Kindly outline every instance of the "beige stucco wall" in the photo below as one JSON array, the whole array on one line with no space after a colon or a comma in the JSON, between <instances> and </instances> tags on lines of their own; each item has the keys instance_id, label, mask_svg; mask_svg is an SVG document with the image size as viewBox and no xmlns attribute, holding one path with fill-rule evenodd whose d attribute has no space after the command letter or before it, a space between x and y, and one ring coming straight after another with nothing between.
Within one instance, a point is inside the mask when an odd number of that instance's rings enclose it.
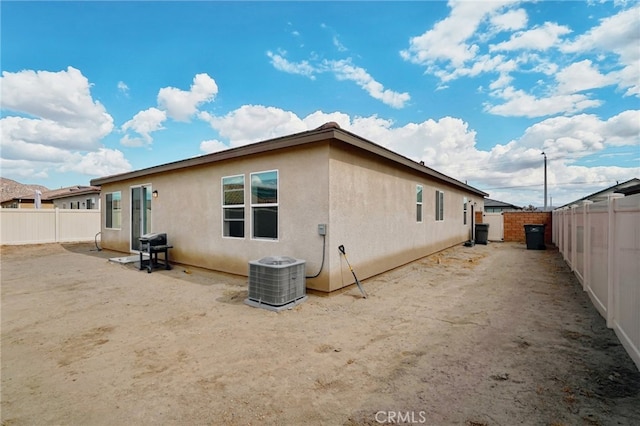
<instances>
[{"instance_id":1,"label":"beige stucco wall","mask_svg":"<svg viewBox=\"0 0 640 426\"><path fill-rule=\"evenodd\" d=\"M91 194L77 195L77 196L54 199L53 202L56 208L67 209L71 209L71 203L73 203L73 209L77 209L78 202L81 209L87 209L86 203L87 199L91 199L93 204L92 209L99 209L99 197L97 193L93 193Z\"/></svg>"},{"instance_id":2,"label":"beige stucco wall","mask_svg":"<svg viewBox=\"0 0 640 426\"><path fill-rule=\"evenodd\" d=\"M468 223L463 225L463 196L482 207L482 198L465 192L456 187L432 182L427 175L398 165L340 142L320 142L286 149L158 174L102 186L102 205L106 207L105 194L117 190L122 191L122 228L118 230L103 229L102 242L104 248L128 252L130 229L130 186L145 184L158 191L159 196L152 199L151 232L166 232L173 247L170 253L172 261L247 276L249 261L267 256L284 255L306 260L306 275L315 275L321 267L323 240L317 231L318 224L327 224L326 259L322 274L317 278L307 280L307 288L323 291L333 291L353 283L353 277L338 250L339 244L345 246L349 260L361 280L470 239L471 209L468 213ZM277 241L251 239L250 219L250 173L279 170L279 237ZM245 239L222 238L221 178L239 174L245 175ZM435 189L445 192L445 221L435 222ZM416 187L423 184L423 222L416 223Z\"/></svg>"},{"instance_id":3,"label":"beige stucco wall","mask_svg":"<svg viewBox=\"0 0 640 426\"><path fill-rule=\"evenodd\" d=\"M320 268L322 257L322 239L317 232L317 224L328 223L328 145L315 144L272 153L220 162L205 166L144 177L140 179L102 185L102 205L106 207L105 194L117 190L122 190L122 228L118 230L103 229L102 240L103 248L129 252L130 219L130 186L150 183L160 196L152 199L151 232L167 232L170 244L175 247L170 251L171 261L237 274L248 275L248 261L276 255L289 256L306 260L307 275L315 275ZM277 241L250 239L250 173L277 169L279 173L279 237ZM245 174L245 239L222 238L221 177ZM327 279L326 269L319 279L307 281L309 285ZM102 222L104 228L104 212Z\"/></svg>"},{"instance_id":4,"label":"beige stucco wall","mask_svg":"<svg viewBox=\"0 0 640 426\"><path fill-rule=\"evenodd\" d=\"M471 208L467 214L467 224L463 224L463 197L467 197L469 201L477 203L476 209L481 208L483 202L480 196L474 196L456 187L434 182L426 176L410 169L402 170L387 162L382 162L370 155L363 156L336 144L331 150L330 173L330 208L331 238L330 263L331 277L330 292L354 282L352 274L337 249L340 244L344 245L349 261L360 280L367 278L465 241L470 238L471 222ZM435 190L444 191L444 221L435 221ZM420 224L416 219L416 185L423 185L423 219Z\"/></svg>"}]
</instances>

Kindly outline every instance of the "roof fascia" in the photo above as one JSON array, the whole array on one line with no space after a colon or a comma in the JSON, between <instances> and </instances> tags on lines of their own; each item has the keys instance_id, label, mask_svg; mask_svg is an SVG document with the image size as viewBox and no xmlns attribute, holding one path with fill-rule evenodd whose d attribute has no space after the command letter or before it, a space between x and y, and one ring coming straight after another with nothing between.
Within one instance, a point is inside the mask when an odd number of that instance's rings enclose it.
<instances>
[{"instance_id":1,"label":"roof fascia","mask_svg":"<svg viewBox=\"0 0 640 426\"><path fill-rule=\"evenodd\" d=\"M93 186L98 186L125 180L197 166L228 160L250 155L255 155L298 146L325 141L338 140L355 147L395 162L436 179L484 197L488 194L441 173L352 133L335 127L317 129L226 150L215 153L169 163L131 172L94 179L89 183Z\"/></svg>"},{"instance_id":2,"label":"roof fascia","mask_svg":"<svg viewBox=\"0 0 640 426\"><path fill-rule=\"evenodd\" d=\"M347 131L340 129L336 131L344 134L344 137L335 137L338 139L369 152L405 166L436 179L477 194L485 198L488 194L437 171L429 167L416 162L395 152Z\"/></svg>"},{"instance_id":3,"label":"roof fascia","mask_svg":"<svg viewBox=\"0 0 640 426\"><path fill-rule=\"evenodd\" d=\"M97 186L135 178L187 168L234 159L250 155L254 155L287 148L326 140L331 138L332 129L305 132L283 137L255 143L210 154L151 167L130 172L93 179L89 182L93 186Z\"/></svg>"}]
</instances>

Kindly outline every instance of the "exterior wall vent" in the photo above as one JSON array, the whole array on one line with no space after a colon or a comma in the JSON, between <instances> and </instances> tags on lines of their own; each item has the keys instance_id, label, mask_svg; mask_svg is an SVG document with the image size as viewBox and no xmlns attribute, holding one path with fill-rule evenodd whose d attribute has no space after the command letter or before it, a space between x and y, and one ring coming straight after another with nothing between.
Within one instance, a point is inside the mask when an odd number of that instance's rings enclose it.
<instances>
[{"instance_id":1,"label":"exterior wall vent","mask_svg":"<svg viewBox=\"0 0 640 426\"><path fill-rule=\"evenodd\" d=\"M244 302L249 305L275 311L279 311L290 308L306 300L305 261L285 256L271 256L255 261L249 261L248 297Z\"/></svg>"}]
</instances>

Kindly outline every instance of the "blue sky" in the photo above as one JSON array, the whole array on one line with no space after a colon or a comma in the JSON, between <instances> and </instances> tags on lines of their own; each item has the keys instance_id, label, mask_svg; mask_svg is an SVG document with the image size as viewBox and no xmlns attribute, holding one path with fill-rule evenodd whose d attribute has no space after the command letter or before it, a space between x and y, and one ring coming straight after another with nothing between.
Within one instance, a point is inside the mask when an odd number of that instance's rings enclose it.
<instances>
[{"instance_id":1,"label":"blue sky","mask_svg":"<svg viewBox=\"0 0 640 426\"><path fill-rule=\"evenodd\" d=\"M543 205L543 151L547 154L549 194L556 206L640 175L640 4L634 1L526 2L515 1L337 2L1 2L1 177L54 188L89 183L90 179L179 160L313 128L335 120L341 127L489 193L491 198L521 205Z\"/></svg>"}]
</instances>

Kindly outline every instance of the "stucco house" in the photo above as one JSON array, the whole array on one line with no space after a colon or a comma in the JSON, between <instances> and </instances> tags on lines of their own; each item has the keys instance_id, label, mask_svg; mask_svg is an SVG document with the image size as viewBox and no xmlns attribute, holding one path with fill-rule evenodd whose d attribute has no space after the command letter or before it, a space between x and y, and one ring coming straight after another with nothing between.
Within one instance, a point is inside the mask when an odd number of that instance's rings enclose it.
<instances>
[{"instance_id":1,"label":"stucco house","mask_svg":"<svg viewBox=\"0 0 640 426\"><path fill-rule=\"evenodd\" d=\"M0 204L1 208L24 209L54 209L55 207L53 200L48 199L43 195L40 196L40 204L38 208L36 200L37 196L34 191L28 191L27 193L6 199L1 201Z\"/></svg>"},{"instance_id":2,"label":"stucco house","mask_svg":"<svg viewBox=\"0 0 640 426\"><path fill-rule=\"evenodd\" d=\"M494 200L489 198L485 198L484 203L484 213L499 213L507 211L520 211L524 209L518 206L497 200Z\"/></svg>"},{"instance_id":3,"label":"stucco house","mask_svg":"<svg viewBox=\"0 0 640 426\"><path fill-rule=\"evenodd\" d=\"M583 201L599 202L607 200L609 196L615 193L623 194L626 196L638 193L638 189L640 185L640 178L633 178L609 187L591 194L579 199L566 204L557 209L560 209L574 205L581 205Z\"/></svg>"},{"instance_id":4,"label":"stucco house","mask_svg":"<svg viewBox=\"0 0 640 426\"><path fill-rule=\"evenodd\" d=\"M99 209L100 205L100 188L93 186L83 186L78 185L70 187L62 188L54 190L46 194L48 199L53 201L55 208L68 209Z\"/></svg>"},{"instance_id":5,"label":"stucco house","mask_svg":"<svg viewBox=\"0 0 640 426\"><path fill-rule=\"evenodd\" d=\"M75 185L75 186L66 187L52 190L43 190L40 194L40 209L52 209L56 208L65 209L99 209L100 193L100 187ZM36 208L36 191L30 190L21 195L4 200L1 204L3 208Z\"/></svg>"},{"instance_id":6,"label":"stucco house","mask_svg":"<svg viewBox=\"0 0 640 426\"><path fill-rule=\"evenodd\" d=\"M173 262L247 276L249 261L269 256L286 256L306 260L307 288L330 293L355 282L337 247L343 245L358 277L364 279L470 239L473 226L474 211L482 211L485 193L345 130L334 123L328 123L316 129L158 166L92 180L91 185L100 185L102 190L102 247L118 251L135 253L139 247L139 236L149 232L167 233Z\"/></svg>"}]
</instances>

